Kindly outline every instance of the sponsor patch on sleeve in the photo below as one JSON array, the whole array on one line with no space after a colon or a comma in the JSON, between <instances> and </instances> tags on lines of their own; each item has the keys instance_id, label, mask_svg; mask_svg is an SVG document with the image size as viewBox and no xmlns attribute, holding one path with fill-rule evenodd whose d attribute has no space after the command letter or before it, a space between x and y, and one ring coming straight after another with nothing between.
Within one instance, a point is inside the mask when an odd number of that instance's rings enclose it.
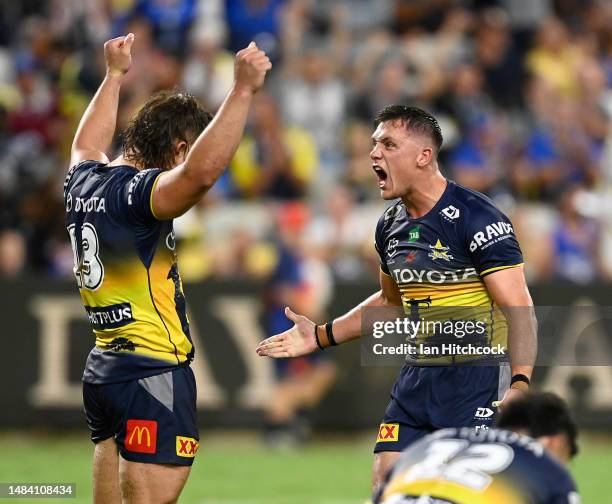
<instances>
[{"instance_id":1,"label":"sponsor patch on sleeve","mask_svg":"<svg viewBox=\"0 0 612 504\"><path fill-rule=\"evenodd\" d=\"M157 450L157 421L130 419L127 422L127 429L124 446L126 450L132 452L154 454Z\"/></svg>"},{"instance_id":2,"label":"sponsor patch on sleeve","mask_svg":"<svg viewBox=\"0 0 612 504\"><path fill-rule=\"evenodd\" d=\"M384 423L380 425L377 438L377 442L397 442L399 439L399 430L400 426L398 423L388 424Z\"/></svg>"},{"instance_id":3,"label":"sponsor patch on sleeve","mask_svg":"<svg viewBox=\"0 0 612 504\"><path fill-rule=\"evenodd\" d=\"M198 450L199 446L199 442L193 438L180 436L176 436L176 452L177 456L189 458L194 458Z\"/></svg>"}]
</instances>

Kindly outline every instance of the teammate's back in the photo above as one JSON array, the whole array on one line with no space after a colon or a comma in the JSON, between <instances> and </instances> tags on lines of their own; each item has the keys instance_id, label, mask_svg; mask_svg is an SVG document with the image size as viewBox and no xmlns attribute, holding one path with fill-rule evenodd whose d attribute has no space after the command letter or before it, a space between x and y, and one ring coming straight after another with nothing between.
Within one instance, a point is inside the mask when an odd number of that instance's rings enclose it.
<instances>
[{"instance_id":1,"label":"teammate's back","mask_svg":"<svg viewBox=\"0 0 612 504\"><path fill-rule=\"evenodd\" d=\"M84 161L69 171L65 186L65 201L67 213L67 225L75 257L75 274L88 317L96 337L96 345L88 360L84 377L88 383L104 383L121 381L159 373L161 369L178 365L190 359L193 354L180 279L176 259L172 221L161 221L156 219L151 207L151 195L161 169L138 170L130 166L110 166L96 161Z\"/></svg>"},{"instance_id":2,"label":"teammate's back","mask_svg":"<svg viewBox=\"0 0 612 504\"><path fill-rule=\"evenodd\" d=\"M580 500L573 479L563 464L576 453L576 431L563 400L551 394L529 394L506 405L497 422L506 427L476 430L467 427L443 429L427 436L406 449L388 475L386 484L375 500L375 504L423 503L474 504L578 504Z\"/></svg>"},{"instance_id":3,"label":"teammate's back","mask_svg":"<svg viewBox=\"0 0 612 504\"><path fill-rule=\"evenodd\" d=\"M507 430L493 429L476 431L472 428L451 428L436 432L417 442L404 452L393 470L382 497L377 502L390 504L415 502L419 497L426 496L446 503L467 504L493 503L500 504L555 503L574 503L571 496L576 493L573 481L564 467L547 454L543 446L534 439ZM402 495L405 499L399 501L396 495Z\"/></svg>"}]
</instances>

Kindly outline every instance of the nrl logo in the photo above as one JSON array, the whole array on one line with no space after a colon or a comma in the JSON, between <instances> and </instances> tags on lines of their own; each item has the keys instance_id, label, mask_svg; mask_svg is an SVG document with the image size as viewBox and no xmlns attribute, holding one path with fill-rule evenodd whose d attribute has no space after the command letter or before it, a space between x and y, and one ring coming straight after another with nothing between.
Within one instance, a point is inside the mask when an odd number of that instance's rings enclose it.
<instances>
[{"instance_id":1,"label":"nrl logo","mask_svg":"<svg viewBox=\"0 0 612 504\"><path fill-rule=\"evenodd\" d=\"M390 240L386 250L388 258L390 258L394 257L397 252L396 248L400 241L394 238Z\"/></svg>"},{"instance_id":2,"label":"nrl logo","mask_svg":"<svg viewBox=\"0 0 612 504\"><path fill-rule=\"evenodd\" d=\"M454 206L450 205L439 212L448 220L451 221L457 220L460 216L460 210Z\"/></svg>"},{"instance_id":3,"label":"nrl logo","mask_svg":"<svg viewBox=\"0 0 612 504\"><path fill-rule=\"evenodd\" d=\"M443 246L438 238L436 245L430 245L431 252L427 256L433 260L442 259L449 262L454 258L449 252L449 247Z\"/></svg>"}]
</instances>

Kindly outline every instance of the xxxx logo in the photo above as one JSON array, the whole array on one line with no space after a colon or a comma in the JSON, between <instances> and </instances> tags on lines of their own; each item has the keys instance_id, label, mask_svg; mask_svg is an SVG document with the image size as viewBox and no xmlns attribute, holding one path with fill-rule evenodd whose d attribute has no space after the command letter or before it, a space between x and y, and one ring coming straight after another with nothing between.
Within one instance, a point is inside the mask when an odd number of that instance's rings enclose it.
<instances>
[{"instance_id":1,"label":"xxxx logo","mask_svg":"<svg viewBox=\"0 0 612 504\"><path fill-rule=\"evenodd\" d=\"M377 438L377 442L397 442L399 439L399 424L384 424L384 423L380 425Z\"/></svg>"},{"instance_id":2,"label":"xxxx logo","mask_svg":"<svg viewBox=\"0 0 612 504\"><path fill-rule=\"evenodd\" d=\"M176 436L176 454L181 457L191 458L195 457L196 454L199 447L199 442L193 438L180 436Z\"/></svg>"}]
</instances>

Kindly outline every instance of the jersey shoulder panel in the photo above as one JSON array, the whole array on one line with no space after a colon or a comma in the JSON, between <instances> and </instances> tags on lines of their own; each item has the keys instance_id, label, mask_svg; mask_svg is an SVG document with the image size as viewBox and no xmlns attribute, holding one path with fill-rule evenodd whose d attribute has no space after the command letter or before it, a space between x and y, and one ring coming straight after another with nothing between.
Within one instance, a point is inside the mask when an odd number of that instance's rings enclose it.
<instances>
[{"instance_id":1,"label":"jersey shoulder panel","mask_svg":"<svg viewBox=\"0 0 612 504\"><path fill-rule=\"evenodd\" d=\"M68 171L63 184L63 194L66 205L68 206L66 200L70 190L78 181L83 179L93 169L99 166L103 166L103 164L98 161L86 160L73 165Z\"/></svg>"},{"instance_id":2,"label":"jersey shoulder panel","mask_svg":"<svg viewBox=\"0 0 612 504\"><path fill-rule=\"evenodd\" d=\"M132 225L139 225L151 223L157 220L152 209L152 196L156 182L163 170L153 168L138 171L131 167L117 167L112 175L108 186L105 191L108 196L113 200L113 207L119 216L124 216Z\"/></svg>"},{"instance_id":3,"label":"jersey shoulder panel","mask_svg":"<svg viewBox=\"0 0 612 504\"><path fill-rule=\"evenodd\" d=\"M463 225L460 234L460 238L471 256L479 276L485 276L501 269L519 266L523 264L523 257L511 220L495 204L491 199L483 194L455 183L453 199L462 214L461 219Z\"/></svg>"},{"instance_id":4,"label":"jersey shoulder panel","mask_svg":"<svg viewBox=\"0 0 612 504\"><path fill-rule=\"evenodd\" d=\"M492 220L501 220L509 222L509 218L501 211L489 197L477 191L465 187L453 182L454 188L452 195L452 201L461 210L461 219L459 220L463 225L463 229L468 233L483 224Z\"/></svg>"},{"instance_id":5,"label":"jersey shoulder panel","mask_svg":"<svg viewBox=\"0 0 612 504\"><path fill-rule=\"evenodd\" d=\"M398 200L393 205L389 206L378 220L375 232L375 246L380 258L380 268L385 274L389 275L390 273L384 257L386 236L392 228L397 217L400 213L403 206L402 201Z\"/></svg>"}]
</instances>

